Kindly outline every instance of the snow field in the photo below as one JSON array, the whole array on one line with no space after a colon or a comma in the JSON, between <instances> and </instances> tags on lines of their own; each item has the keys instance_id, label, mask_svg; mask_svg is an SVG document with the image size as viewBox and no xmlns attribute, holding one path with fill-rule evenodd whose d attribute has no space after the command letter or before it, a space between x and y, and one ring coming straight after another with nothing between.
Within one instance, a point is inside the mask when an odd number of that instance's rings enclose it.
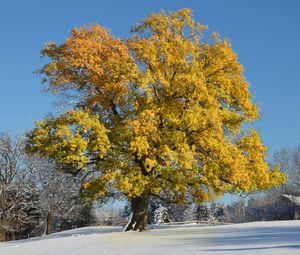
<instances>
[{"instance_id":1,"label":"snow field","mask_svg":"<svg viewBox=\"0 0 300 255\"><path fill-rule=\"evenodd\" d=\"M151 230L139 233L135 232L122 232L122 227L89 227L62 232L43 237L25 240L0 243L0 255L92 255L98 255L102 254L115 255L177 255L197 254L201 255L234 254L238 255L249 254L253 255L257 254L276 255L293 255L300 254L300 221L282 221L278 222L258 222L241 224L213 226L191 224L175 226L176 225L167 225L155 226Z\"/></svg>"}]
</instances>

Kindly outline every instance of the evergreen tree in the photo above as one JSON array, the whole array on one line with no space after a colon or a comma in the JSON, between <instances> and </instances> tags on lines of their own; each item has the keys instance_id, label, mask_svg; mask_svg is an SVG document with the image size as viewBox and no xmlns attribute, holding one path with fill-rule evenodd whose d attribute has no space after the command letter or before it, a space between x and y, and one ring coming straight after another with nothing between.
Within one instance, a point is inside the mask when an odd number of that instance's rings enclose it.
<instances>
[{"instance_id":1,"label":"evergreen tree","mask_svg":"<svg viewBox=\"0 0 300 255\"><path fill-rule=\"evenodd\" d=\"M166 223L171 222L169 215L168 210L167 208L161 205L155 210L155 214L154 219L156 224Z\"/></svg>"},{"instance_id":2,"label":"evergreen tree","mask_svg":"<svg viewBox=\"0 0 300 255\"><path fill-rule=\"evenodd\" d=\"M203 221L208 221L210 218L210 211L209 207L205 204L196 204L194 207L193 214L193 218L194 220Z\"/></svg>"}]
</instances>

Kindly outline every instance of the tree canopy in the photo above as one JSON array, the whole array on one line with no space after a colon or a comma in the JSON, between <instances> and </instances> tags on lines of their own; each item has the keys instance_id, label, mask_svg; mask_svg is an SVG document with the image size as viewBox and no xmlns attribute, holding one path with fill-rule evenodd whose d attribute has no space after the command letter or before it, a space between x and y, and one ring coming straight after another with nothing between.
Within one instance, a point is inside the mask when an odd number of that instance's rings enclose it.
<instances>
[{"instance_id":1,"label":"tree canopy","mask_svg":"<svg viewBox=\"0 0 300 255\"><path fill-rule=\"evenodd\" d=\"M36 127L28 136L28 150L55 159L65 170L76 172L91 169L97 170L97 176L83 184L84 193L92 199L105 196L114 192L120 192L130 200L141 199L146 200L150 197L167 197L174 202L184 202L188 199L195 201L207 201L226 192L248 192L267 189L285 182L285 177L278 167L270 168L266 160L267 147L263 145L259 133L249 125L259 118L259 110L253 99L241 65L228 40L224 40L214 33L210 37L206 36L207 27L193 20L191 9L183 9L175 12L163 12L151 14L144 20L132 27L130 38L122 40L113 36L109 30L98 25L86 26L73 29L70 35L62 44L48 43L41 52L49 62L39 71L53 93L62 95L73 103L73 109L57 117L53 116L37 123ZM133 211L138 209L133 205Z\"/></svg>"}]
</instances>

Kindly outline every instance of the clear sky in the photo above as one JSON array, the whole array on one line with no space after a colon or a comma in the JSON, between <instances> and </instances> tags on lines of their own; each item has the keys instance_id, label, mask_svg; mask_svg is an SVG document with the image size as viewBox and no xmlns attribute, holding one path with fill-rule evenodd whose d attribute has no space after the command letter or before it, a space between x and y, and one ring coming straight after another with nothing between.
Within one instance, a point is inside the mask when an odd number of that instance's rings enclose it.
<instances>
[{"instance_id":1,"label":"clear sky","mask_svg":"<svg viewBox=\"0 0 300 255\"><path fill-rule=\"evenodd\" d=\"M156 12L162 9L173 11L186 7L194 9L194 19L208 25L211 31L218 31L221 35L230 39L234 50L238 53L240 62L244 65L246 77L251 84L251 90L255 97L255 101L261 106L262 119L255 125L260 132L265 143L273 151L287 145L293 146L300 143L300 120L299 116L300 102L299 98L300 92L300 35L299 31L300 23L300 1L296 0L174 0L118 0L79 0L35 0L20 1L12 0L1 0L0 5L0 116L0 131L9 131L15 134L21 134L26 130L32 128L35 120L43 118L47 113L56 111L56 97L42 93L40 78L32 72L43 65L38 52L47 41L62 42L68 35L71 28L85 24L98 23L112 29L114 36L125 37L129 35L130 26L142 19L150 12Z\"/></svg>"}]
</instances>

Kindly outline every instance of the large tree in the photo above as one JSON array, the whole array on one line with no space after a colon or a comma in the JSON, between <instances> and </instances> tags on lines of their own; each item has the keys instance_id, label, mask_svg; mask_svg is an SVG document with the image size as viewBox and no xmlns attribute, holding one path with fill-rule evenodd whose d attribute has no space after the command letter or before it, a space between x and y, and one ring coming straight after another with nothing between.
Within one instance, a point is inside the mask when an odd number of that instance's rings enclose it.
<instances>
[{"instance_id":1,"label":"large tree","mask_svg":"<svg viewBox=\"0 0 300 255\"><path fill-rule=\"evenodd\" d=\"M184 9L176 12L152 14L132 28L131 38L123 40L113 37L108 30L98 25L80 27L72 30L68 39L63 44L48 43L41 52L49 61L40 71L53 93L62 95L72 103L75 108L57 117L51 116L38 123L36 127L28 136L28 150L53 158L68 171L75 173L86 171L97 171L93 178L83 184L83 191L86 196L92 199L118 193L127 197L131 204L133 215L125 230L143 230L147 221L148 202L150 197L166 197L173 202L184 202L188 199L203 202L211 199L226 192L247 192L266 189L284 182L285 178L278 168L270 169L265 159L266 148L262 143L258 132L244 124L257 120L259 116L258 107L253 103L248 84L243 74L243 68L237 59L237 54L232 51L230 43L214 34L207 39L203 34L207 27L193 21L191 9Z\"/></svg>"}]
</instances>

